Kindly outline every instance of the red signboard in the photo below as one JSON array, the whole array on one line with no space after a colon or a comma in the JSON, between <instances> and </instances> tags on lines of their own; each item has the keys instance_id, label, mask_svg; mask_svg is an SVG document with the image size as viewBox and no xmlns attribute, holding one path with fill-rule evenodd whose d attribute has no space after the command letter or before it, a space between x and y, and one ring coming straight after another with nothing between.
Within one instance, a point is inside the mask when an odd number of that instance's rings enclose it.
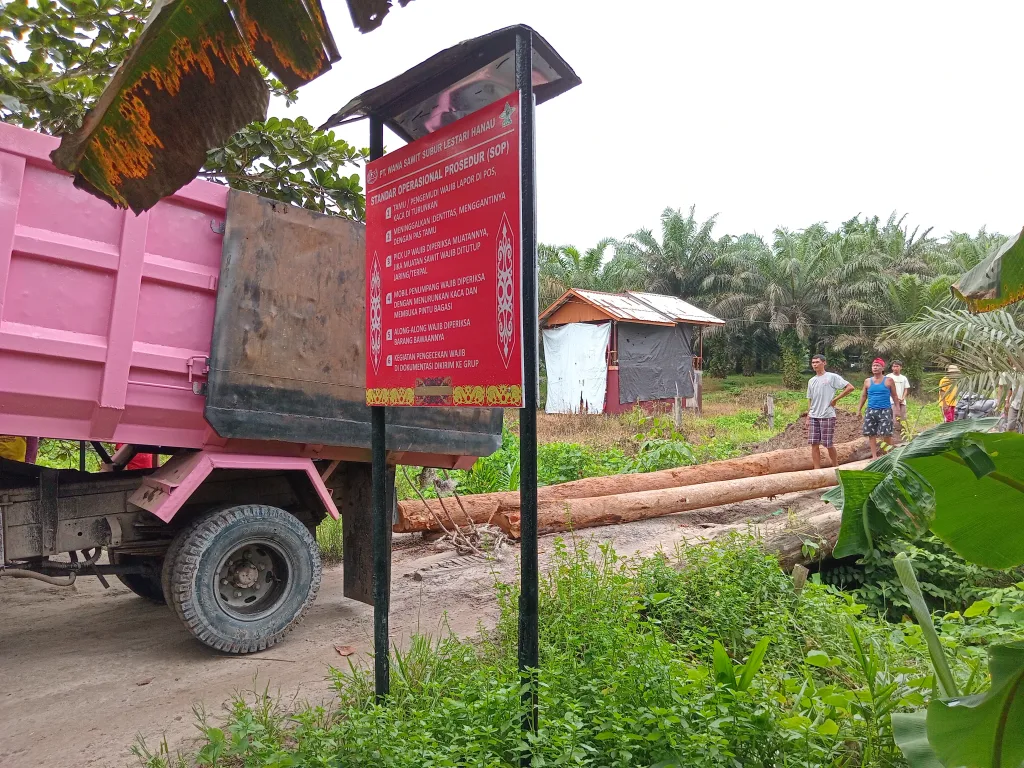
<instances>
[{"instance_id":1,"label":"red signboard","mask_svg":"<svg viewBox=\"0 0 1024 768\"><path fill-rule=\"evenodd\" d=\"M366 175L367 275L367 404L393 406L521 406L523 389L521 251L520 97L517 92L367 165Z\"/></svg>"}]
</instances>

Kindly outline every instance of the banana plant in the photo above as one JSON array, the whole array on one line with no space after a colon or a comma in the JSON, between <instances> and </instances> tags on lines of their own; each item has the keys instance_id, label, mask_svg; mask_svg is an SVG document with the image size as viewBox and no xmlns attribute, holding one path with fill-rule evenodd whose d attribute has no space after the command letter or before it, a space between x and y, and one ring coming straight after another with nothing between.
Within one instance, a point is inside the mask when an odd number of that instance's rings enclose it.
<instances>
[{"instance_id":1,"label":"banana plant","mask_svg":"<svg viewBox=\"0 0 1024 768\"><path fill-rule=\"evenodd\" d=\"M930 530L967 561L1002 570L1024 564L1024 435L1009 432L993 434L985 432L996 425L997 418L968 421L955 421L932 428L859 471L838 471L840 485L823 496L842 511L841 529L833 556L838 558L872 551L876 541L892 538L916 539Z\"/></svg>"},{"instance_id":2,"label":"banana plant","mask_svg":"<svg viewBox=\"0 0 1024 768\"><path fill-rule=\"evenodd\" d=\"M834 554L839 557L871 551L879 540L896 536L914 539L930 530L967 561L993 568L1010 568L1024 563L1024 436L1014 433L992 434L984 432L996 423L993 419L945 424L928 431L860 471L839 471L840 485L825 497L842 511L841 533ZM960 696L908 558L901 553L895 562L899 578L927 641L941 694L930 702L926 711L892 715L893 735L912 768L1024 768L1024 642L991 647L989 666L992 684L987 692L969 696Z\"/></svg>"},{"instance_id":3,"label":"banana plant","mask_svg":"<svg viewBox=\"0 0 1024 768\"><path fill-rule=\"evenodd\" d=\"M1024 642L993 646L990 650L989 670L992 684L987 692L969 696L960 696L957 689L909 559L902 553L895 558L898 575L923 632L944 697L932 699L925 711L892 714L893 735L912 768L936 768L943 765L952 768L1021 768L1024 764Z\"/></svg>"}]
</instances>

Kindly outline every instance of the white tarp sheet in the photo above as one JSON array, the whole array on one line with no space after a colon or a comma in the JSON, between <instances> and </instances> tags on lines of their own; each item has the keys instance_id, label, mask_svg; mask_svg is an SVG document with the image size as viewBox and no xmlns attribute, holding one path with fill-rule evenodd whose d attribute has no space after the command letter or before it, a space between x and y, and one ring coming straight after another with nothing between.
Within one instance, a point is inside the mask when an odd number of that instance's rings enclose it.
<instances>
[{"instance_id":1,"label":"white tarp sheet","mask_svg":"<svg viewBox=\"0 0 1024 768\"><path fill-rule=\"evenodd\" d=\"M542 334L547 374L547 388L546 413L600 413L604 411L607 383L607 350L609 345L611 324L572 323L553 329L545 329Z\"/></svg>"}]
</instances>

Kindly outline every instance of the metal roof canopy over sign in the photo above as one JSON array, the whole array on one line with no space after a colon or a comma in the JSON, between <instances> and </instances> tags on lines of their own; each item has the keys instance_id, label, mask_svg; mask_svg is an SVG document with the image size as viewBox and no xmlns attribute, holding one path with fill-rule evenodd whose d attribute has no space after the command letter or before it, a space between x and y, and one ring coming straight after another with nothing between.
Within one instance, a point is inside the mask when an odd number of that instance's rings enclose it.
<instances>
[{"instance_id":1,"label":"metal roof canopy over sign","mask_svg":"<svg viewBox=\"0 0 1024 768\"><path fill-rule=\"evenodd\" d=\"M385 124L405 140L417 140L518 90L521 110L522 228L522 340L524 363L523 404L520 423L521 577L518 662L523 681L523 729L536 732L538 721L538 687L536 672L539 665L537 517L537 455L536 420L538 389L537 259L534 124L534 107L580 84L580 78L556 51L527 25L515 25L468 40L439 53L401 75L356 97L324 124L325 129L363 118L370 118L370 160L384 156L383 128ZM392 524L386 503L387 468L384 406L373 406L372 411L372 486L374 577L375 688L379 700L389 692L389 671L390 531ZM523 766L531 763L529 753L523 756Z\"/></svg>"}]
</instances>

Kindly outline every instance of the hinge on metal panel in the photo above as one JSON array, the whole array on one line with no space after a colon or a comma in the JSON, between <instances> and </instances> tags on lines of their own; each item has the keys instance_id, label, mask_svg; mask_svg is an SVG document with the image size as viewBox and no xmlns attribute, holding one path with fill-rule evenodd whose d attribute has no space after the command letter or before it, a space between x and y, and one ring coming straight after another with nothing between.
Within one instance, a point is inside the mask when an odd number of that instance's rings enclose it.
<instances>
[{"instance_id":1,"label":"hinge on metal panel","mask_svg":"<svg viewBox=\"0 0 1024 768\"><path fill-rule=\"evenodd\" d=\"M209 359L204 356L198 356L187 359L188 379L192 386L193 393L197 395L206 395L207 391L207 382L203 381L199 381L197 377L209 375Z\"/></svg>"},{"instance_id":2,"label":"hinge on metal panel","mask_svg":"<svg viewBox=\"0 0 1024 768\"><path fill-rule=\"evenodd\" d=\"M213 232L217 234L224 234L226 230L226 223L223 221L211 220L210 224Z\"/></svg>"}]
</instances>

